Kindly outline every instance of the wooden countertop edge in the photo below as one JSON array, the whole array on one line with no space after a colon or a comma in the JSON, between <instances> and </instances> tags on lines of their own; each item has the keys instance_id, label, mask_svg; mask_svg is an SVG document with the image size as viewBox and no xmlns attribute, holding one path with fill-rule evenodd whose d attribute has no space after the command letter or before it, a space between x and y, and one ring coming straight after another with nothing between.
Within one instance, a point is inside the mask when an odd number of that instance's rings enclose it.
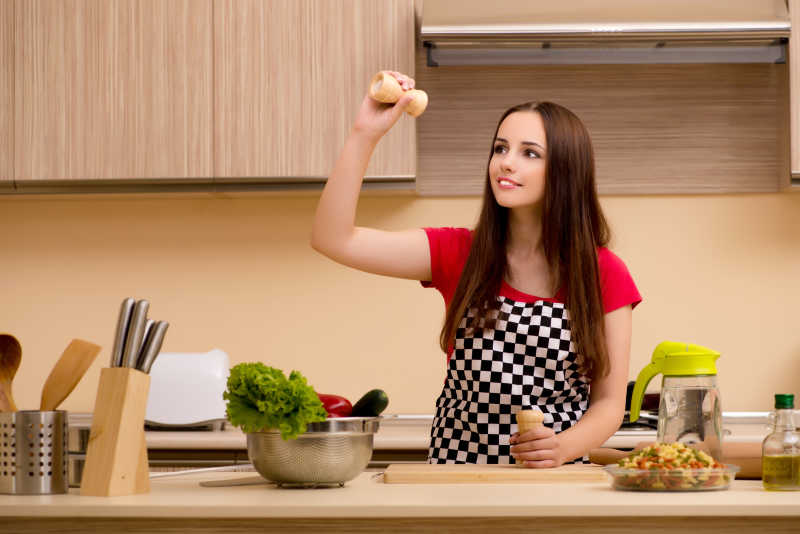
<instances>
[{"instance_id":1,"label":"wooden countertop edge","mask_svg":"<svg viewBox=\"0 0 800 534\"><path fill-rule=\"evenodd\" d=\"M765 492L760 481L735 481L729 490L709 492L651 493L613 491L608 483L543 484L401 484L385 485L372 479L376 473L365 472L342 488L311 489L307 490L279 489L271 485L207 488L199 487L199 481L242 477L242 473L204 473L164 479L153 479L150 494L106 498L80 496L75 489L66 495L28 496L0 496L0 517L30 517L45 518L84 517L107 518L117 517L158 518L294 518L469 517L742 517L800 517L799 494L794 492Z\"/></svg>"},{"instance_id":2,"label":"wooden countertop edge","mask_svg":"<svg viewBox=\"0 0 800 534\"><path fill-rule=\"evenodd\" d=\"M615 517L622 518L695 517L769 518L782 517L800 519L800 514L793 505L754 510L749 507L715 506L698 509L667 510L656 505L624 513L606 510L599 507L588 509L576 506L563 506L546 512L515 507L493 506L476 506L455 508L406 507L377 506L345 508L337 507L315 507L312 511L308 507L288 508L284 507L280 510L265 509L254 513L253 507L199 509L195 506L187 505L183 507L171 507L159 510L133 510L129 508L86 509L64 506L56 506L45 509L39 508L28 511L24 509L8 514L0 512L0 517L71 518L157 518L260 519L321 518L376 518L399 517L407 518L516 517L541 518Z\"/></svg>"}]
</instances>

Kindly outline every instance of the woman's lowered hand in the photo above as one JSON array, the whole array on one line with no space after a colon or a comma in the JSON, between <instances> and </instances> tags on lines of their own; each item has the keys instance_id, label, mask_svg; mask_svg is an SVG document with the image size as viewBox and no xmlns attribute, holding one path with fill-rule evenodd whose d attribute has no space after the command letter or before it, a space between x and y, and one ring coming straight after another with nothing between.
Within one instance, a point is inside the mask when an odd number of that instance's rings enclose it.
<instances>
[{"instance_id":1,"label":"woman's lowered hand","mask_svg":"<svg viewBox=\"0 0 800 534\"><path fill-rule=\"evenodd\" d=\"M567 461L560 448L559 437L551 428L541 425L521 434L517 432L510 437L511 453L517 463L522 463L525 467L542 468L558 467Z\"/></svg>"}]
</instances>

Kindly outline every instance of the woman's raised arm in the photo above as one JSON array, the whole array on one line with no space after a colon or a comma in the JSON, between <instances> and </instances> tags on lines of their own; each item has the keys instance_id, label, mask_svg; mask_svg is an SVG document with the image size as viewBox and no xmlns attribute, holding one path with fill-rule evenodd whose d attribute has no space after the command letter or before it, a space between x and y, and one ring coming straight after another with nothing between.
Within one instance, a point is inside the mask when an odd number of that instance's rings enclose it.
<instances>
[{"instance_id":1,"label":"woman's raised arm","mask_svg":"<svg viewBox=\"0 0 800 534\"><path fill-rule=\"evenodd\" d=\"M405 94L393 105L380 104L367 95L363 101L351 132L328 179L319 201L313 224L311 243L313 248L337 262L367 272L396 277L419 280L431 280L429 244L425 232L419 228L401 231L386 231L355 226L356 210L363 177L374 149L380 139L397 121L412 100L411 95ZM414 80L392 71L404 90L413 88Z\"/></svg>"}]
</instances>

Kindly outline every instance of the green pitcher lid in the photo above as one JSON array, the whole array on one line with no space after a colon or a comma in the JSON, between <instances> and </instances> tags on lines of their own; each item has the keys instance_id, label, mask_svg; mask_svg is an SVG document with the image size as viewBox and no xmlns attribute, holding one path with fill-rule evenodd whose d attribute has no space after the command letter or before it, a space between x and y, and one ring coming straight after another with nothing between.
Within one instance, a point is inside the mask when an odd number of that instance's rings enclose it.
<instances>
[{"instance_id":1,"label":"green pitcher lid","mask_svg":"<svg viewBox=\"0 0 800 534\"><path fill-rule=\"evenodd\" d=\"M691 376L716 375L717 373L715 362L721 355L717 352L712 350L698 345L688 344L682 344L683 346L678 349L674 346L672 351L654 355L653 361L659 363L661 368L660 371L664 376Z\"/></svg>"},{"instance_id":2,"label":"green pitcher lid","mask_svg":"<svg viewBox=\"0 0 800 534\"><path fill-rule=\"evenodd\" d=\"M794 409L794 394L775 394L775 403L774 405L775 409Z\"/></svg>"}]
</instances>

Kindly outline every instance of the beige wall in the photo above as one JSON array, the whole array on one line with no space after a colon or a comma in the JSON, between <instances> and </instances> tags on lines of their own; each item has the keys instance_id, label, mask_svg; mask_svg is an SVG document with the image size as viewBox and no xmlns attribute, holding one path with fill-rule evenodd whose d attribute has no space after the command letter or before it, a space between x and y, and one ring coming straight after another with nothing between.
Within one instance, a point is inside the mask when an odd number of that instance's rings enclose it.
<instances>
[{"instance_id":1,"label":"beige wall","mask_svg":"<svg viewBox=\"0 0 800 534\"><path fill-rule=\"evenodd\" d=\"M104 346L100 357L63 406L72 411L92 411L100 367L107 365L120 300L127 295L151 299L151 317L171 321L165 351L204 351L218 347L228 352L233 363L258 360L285 370L300 369L320 392L339 393L353 400L372 387L384 388L392 399L388 412L431 413L444 376L444 359L436 343L444 306L438 292L422 289L416 282L390 279L355 272L334 264L311 250L307 242L317 196L143 196L87 197L0 197L2 260L0 330L17 335L23 346L23 360L13 387L20 409L37 409L42 385L52 365L72 337L86 338ZM767 410L774 392L800 393L800 194L767 194L687 197L603 197L603 204L616 235L612 247L627 263L645 299L635 313L630 377L635 377L658 342L666 339L699 343L723 352L719 365L724 410ZM471 225L477 214L479 199L421 199L409 196L371 196L361 200L359 223L391 229L427 225Z\"/></svg>"}]
</instances>

